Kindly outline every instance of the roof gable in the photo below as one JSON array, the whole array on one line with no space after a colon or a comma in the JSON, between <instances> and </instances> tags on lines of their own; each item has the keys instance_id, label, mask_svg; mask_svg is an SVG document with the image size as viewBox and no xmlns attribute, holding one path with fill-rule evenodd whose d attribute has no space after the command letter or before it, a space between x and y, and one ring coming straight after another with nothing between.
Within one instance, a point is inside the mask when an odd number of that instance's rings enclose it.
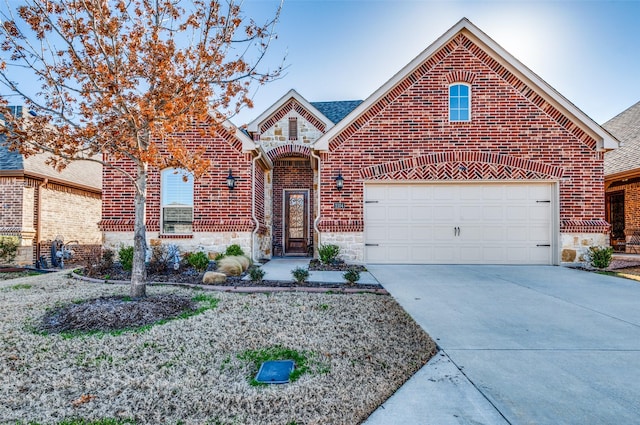
<instances>
[{"instance_id":1,"label":"roof gable","mask_svg":"<svg viewBox=\"0 0 640 425\"><path fill-rule=\"evenodd\" d=\"M324 132L333 127L334 123L311 103L309 102L293 89L288 92L263 113L247 125L247 128L250 133L262 133L267 130L291 111L294 110L304 118L319 131Z\"/></svg>"},{"instance_id":2,"label":"roof gable","mask_svg":"<svg viewBox=\"0 0 640 425\"><path fill-rule=\"evenodd\" d=\"M425 75L456 48L463 47L481 61L532 103L542 110L560 125L593 149L604 150L618 148L617 140L534 73L507 52L469 21L465 18L460 21L425 50L318 140L315 145L316 149L325 151L334 149L347 139L379 112L401 95L413 84Z\"/></svg>"},{"instance_id":3,"label":"roof gable","mask_svg":"<svg viewBox=\"0 0 640 425\"><path fill-rule=\"evenodd\" d=\"M602 125L603 127L618 139L621 143L619 148L605 154L604 171L606 176L622 173L638 169L640 170L640 102L638 102Z\"/></svg>"}]
</instances>

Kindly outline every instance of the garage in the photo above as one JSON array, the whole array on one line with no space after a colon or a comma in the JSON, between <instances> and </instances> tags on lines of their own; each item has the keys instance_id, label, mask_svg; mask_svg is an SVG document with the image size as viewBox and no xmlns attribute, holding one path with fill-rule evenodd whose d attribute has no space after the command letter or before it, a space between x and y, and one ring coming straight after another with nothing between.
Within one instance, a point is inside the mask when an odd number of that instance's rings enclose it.
<instances>
[{"instance_id":1,"label":"garage","mask_svg":"<svg viewBox=\"0 0 640 425\"><path fill-rule=\"evenodd\" d=\"M366 183L365 188L364 213L365 237L365 258L367 263L424 264L554 264L555 242L553 236L557 212L554 185L549 182L487 183L436 183L396 184Z\"/></svg>"}]
</instances>

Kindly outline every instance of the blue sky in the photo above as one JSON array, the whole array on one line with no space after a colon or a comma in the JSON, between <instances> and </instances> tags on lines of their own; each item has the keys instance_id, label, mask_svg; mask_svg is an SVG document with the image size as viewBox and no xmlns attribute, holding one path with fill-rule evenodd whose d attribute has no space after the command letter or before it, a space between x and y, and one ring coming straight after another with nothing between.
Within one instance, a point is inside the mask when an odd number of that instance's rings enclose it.
<instances>
[{"instance_id":1,"label":"blue sky","mask_svg":"<svg viewBox=\"0 0 640 425\"><path fill-rule=\"evenodd\" d=\"M577 0L563 1L519 1L343 0L285 0L283 12L276 30L279 38L273 42L266 65L275 66L285 55L288 68L284 77L259 88L254 95L255 108L245 110L231 120L238 125L250 122L292 88L310 101L365 99L463 17L467 18L600 125L640 100L640 0L614 1ZM266 17L278 4L278 0L245 0L244 7L249 16Z\"/></svg>"}]
</instances>

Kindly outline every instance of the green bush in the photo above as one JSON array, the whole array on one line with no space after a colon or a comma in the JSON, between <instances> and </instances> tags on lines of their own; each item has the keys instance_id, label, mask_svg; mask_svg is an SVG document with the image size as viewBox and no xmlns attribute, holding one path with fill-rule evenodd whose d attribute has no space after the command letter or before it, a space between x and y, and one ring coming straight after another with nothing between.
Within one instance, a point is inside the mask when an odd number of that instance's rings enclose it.
<instances>
[{"instance_id":1,"label":"green bush","mask_svg":"<svg viewBox=\"0 0 640 425\"><path fill-rule=\"evenodd\" d=\"M608 267L612 260L613 248L609 247L593 246L589 248L588 257L591 265L596 268L604 268Z\"/></svg>"},{"instance_id":2,"label":"green bush","mask_svg":"<svg viewBox=\"0 0 640 425\"><path fill-rule=\"evenodd\" d=\"M252 282L262 282L263 279L265 275L265 271L260 267L251 267L248 271L248 273Z\"/></svg>"},{"instance_id":3,"label":"green bush","mask_svg":"<svg viewBox=\"0 0 640 425\"><path fill-rule=\"evenodd\" d=\"M118 252L118 257L120 262L122 266L125 271L131 271L132 269L134 253L134 247L130 246L121 246Z\"/></svg>"},{"instance_id":4,"label":"green bush","mask_svg":"<svg viewBox=\"0 0 640 425\"><path fill-rule=\"evenodd\" d=\"M350 269L343 274L343 278L350 284L355 284L356 282L360 280L360 273L358 270L354 269Z\"/></svg>"},{"instance_id":5,"label":"green bush","mask_svg":"<svg viewBox=\"0 0 640 425\"><path fill-rule=\"evenodd\" d=\"M0 261L8 263L12 263L16 257L18 248L19 242L18 238L14 236L0 236Z\"/></svg>"},{"instance_id":6,"label":"green bush","mask_svg":"<svg viewBox=\"0 0 640 425\"><path fill-rule=\"evenodd\" d=\"M324 264L329 264L335 261L338 256L340 252L339 246L331 244L320 244L318 248L318 253L320 261Z\"/></svg>"},{"instance_id":7,"label":"green bush","mask_svg":"<svg viewBox=\"0 0 640 425\"><path fill-rule=\"evenodd\" d=\"M297 283L304 283L309 277L309 270L301 267L297 267L297 268L291 271L292 275Z\"/></svg>"},{"instance_id":8,"label":"green bush","mask_svg":"<svg viewBox=\"0 0 640 425\"><path fill-rule=\"evenodd\" d=\"M228 256L243 256L244 254L243 250L242 249L238 244L233 244L226 248L225 255Z\"/></svg>"},{"instance_id":9,"label":"green bush","mask_svg":"<svg viewBox=\"0 0 640 425\"><path fill-rule=\"evenodd\" d=\"M209 264L209 258L204 252L200 251L195 253L191 253L187 258L187 262L192 266L198 271L201 272L206 270Z\"/></svg>"}]
</instances>

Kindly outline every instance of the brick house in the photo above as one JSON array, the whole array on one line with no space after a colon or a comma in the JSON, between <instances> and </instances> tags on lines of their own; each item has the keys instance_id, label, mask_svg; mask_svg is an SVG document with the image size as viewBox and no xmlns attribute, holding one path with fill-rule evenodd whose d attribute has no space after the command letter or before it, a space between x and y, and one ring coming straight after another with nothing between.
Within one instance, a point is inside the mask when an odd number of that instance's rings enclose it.
<instances>
[{"instance_id":1,"label":"brick house","mask_svg":"<svg viewBox=\"0 0 640 425\"><path fill-rule=\"evenodd\" d=\"M231 243L238 243L256 259L278 255L307 255L310 248L329 243L340 245L344 259L352 262L397 263L553 264L578 261L588 246L607 244L609 228L604 212L604 152L617 147L618 141L467 20L463 19L364 101L310 103L293 89L249 124L245 133L228 123L216 138L202 140L197 132L183 136L197 145L205 145L214 166L208 176L197 182L178 182L171 170L155 170L149 189L148 224L149 237L179 241L187 249L221 250ZM103 226L105 241L113 245L131 238L133 223L131 194L117 177L104 170ZM238 179L235 189L228 190L225 180L230 173Z\"/></svg>"},{"instance_id":2,"label":"brick house","mask_svg":"<svg viewBox=\"0 0 640 425\"><path fill-rule=\"evenodd\" d=\"M75 260L79 260L91 247L99 247L102 242L102 235L98 227L101 213L101 168L99 164L87 161L72 163L60 173L45 163L47 156L43 154L31 156L26 158L17 152L10 151L0 142L0 235L17 237L19 241L18 255L13 263L20 265L34 265L42 255L51 267L51 242L57 239L63 239L65 243L74 241Z\"/></svg>"},{"instance_id":3,"label":"brick house","mask_svg":"<svg viewBox=\"0 0 640 425\"><path fill-rule=\"evenodd\" d=\"M633 253L640 253L640 101L605 123L603 127L621 141L620 148L606 153L604 165L606 200L606 219L611 225L610 241L615 250Z\"/></svg>"}]
</instances>

